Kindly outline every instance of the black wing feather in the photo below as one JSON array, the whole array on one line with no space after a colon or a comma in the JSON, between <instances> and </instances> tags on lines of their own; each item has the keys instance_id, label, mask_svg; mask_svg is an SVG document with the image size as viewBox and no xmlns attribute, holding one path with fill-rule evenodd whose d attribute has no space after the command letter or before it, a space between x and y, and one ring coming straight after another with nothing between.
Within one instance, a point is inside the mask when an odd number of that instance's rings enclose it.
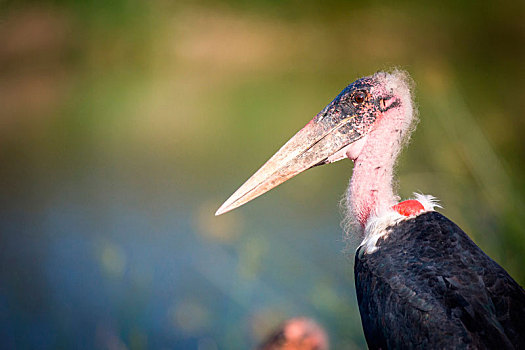
<instances>
[{"instance_id":1,"label":"black wing feather","mask_svg":"<svg viewBox=\"0 0 525 350\"><path fill-rule=\"evenodd\" d=\"M506 349L525 348L525 291L509 276L506 271L489 257L454 223L437 212L429 212L399 223L390 228L387 237L378 241L378 250L370 254L364 253L359 247L355 261L355 275L357 295L365 336L370 349L423 348L488 349L499 348Z\"/></svg>"}]
</instances>

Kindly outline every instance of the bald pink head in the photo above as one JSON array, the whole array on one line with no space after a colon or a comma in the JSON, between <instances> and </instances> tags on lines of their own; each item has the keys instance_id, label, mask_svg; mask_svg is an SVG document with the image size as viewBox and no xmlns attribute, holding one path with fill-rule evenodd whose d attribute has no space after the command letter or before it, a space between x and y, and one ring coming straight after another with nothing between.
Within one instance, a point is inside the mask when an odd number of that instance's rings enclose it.
<instances>
[{"instance_id":1,"label":"bald pink head","mask_svg":"<svg viewBox=\"0 0 525 350\"><path fill-rule=\"evenodd\" d=\"M393 171L399 153L406 142L414 124L415 114L410 91L410 81L408 75L400 70L389 73L380 72L372 76L372 80L376 82L370 90L371 96L391 96L387 98L381 98L385 111L380 113L372 125L369 132L358 142L351 144L348 148L346 153L348 158L352 159L355 163L348 193L348 214L355 218L363 228L372 214L376 215L392 207L398 200L393 188Z\"/></svg>"}]
</instances>

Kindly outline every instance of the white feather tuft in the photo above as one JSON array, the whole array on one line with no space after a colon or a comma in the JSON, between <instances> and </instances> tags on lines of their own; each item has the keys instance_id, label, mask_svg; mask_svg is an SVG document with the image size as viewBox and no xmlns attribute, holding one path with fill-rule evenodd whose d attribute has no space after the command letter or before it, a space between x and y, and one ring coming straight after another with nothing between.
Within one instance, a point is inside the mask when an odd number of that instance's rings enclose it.
<instances>
[{"instance_id":1,"label":"white feather tuft","mask_svg":"<svg viewBox=\"0 0 525 350\"><path fill-rule=\"evenodd\" d=\"M366 224L365 231L365 238L359 247L364 247L364 252L367 254L371 254L378 250L377 242L381 238L387 238L390 231L389 228L403 220L407 219L407 217L402 215L397 212L393 210L389 210L381 215L375 216L370 217Z\"/></svg>"},{"instance_id":2,"label":"white feather tuft","mask_svg":"<svg viewBox=\"0 0 525 350\"><path fill-rule=\"evenodd\" d=\"M431 195L426 195L419 193L413 193L414 196L416 200L420 202L423 206L426 212L435 210L435 208L441 208L443 207L439 204L439 200L435 197Z\"/></svg>"},{"instance_id":3,"label":"white feather tuft","mask_svg":"<svg viewBox=\"0 0 525 350\"><path fill-rule=\"evenodd\" d=\"M414 193L414 198L422 204L425 210L413 216L405 216L400 214L391 208L376 215L371 216L368 220L364 230L364 238L359 247L364 247L364 253L369 254L373 253L379 249L377 243L380 238L386 238L390 232L391 227L404 220L411 219L423 213L434 211L435 208L442 208L437 198L431 195L426 195L419 193Z\"/></svg>"}]
</instances>

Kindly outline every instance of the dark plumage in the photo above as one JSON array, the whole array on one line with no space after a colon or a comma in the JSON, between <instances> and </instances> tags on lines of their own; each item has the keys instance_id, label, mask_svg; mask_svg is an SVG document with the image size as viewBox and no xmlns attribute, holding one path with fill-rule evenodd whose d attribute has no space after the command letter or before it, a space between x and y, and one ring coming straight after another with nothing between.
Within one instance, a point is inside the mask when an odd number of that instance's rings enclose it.
<instances>
[{"instance_id":1,"label":"dark plumage","mask_svg":"<svg viewBox=\"0 0 525 350\"><path fill-rule=\"evenodd\" d=\"M525 293L522 287L508 275L506 271L489 257L454 223L437 212L429 212L401 222L388 229L388 236L378 241L378 250L371 254L365 254L363 246L357 250L355 261L355 278L358 302L367 344L372 349L412 348L500 349L525 348Z\"/></svg>"}]
</instances>

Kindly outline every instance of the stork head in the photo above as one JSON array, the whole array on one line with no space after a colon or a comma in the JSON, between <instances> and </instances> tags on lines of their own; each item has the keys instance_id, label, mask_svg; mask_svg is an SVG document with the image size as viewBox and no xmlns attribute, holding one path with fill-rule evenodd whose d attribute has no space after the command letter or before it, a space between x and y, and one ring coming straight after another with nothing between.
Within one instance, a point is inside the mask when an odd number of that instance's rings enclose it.
<instances>
[{"instance_id":1,"label":"stork head","mask_svg":"<svg viewBox=\"0 0 525 350\"><path fill-rule=\"evenodd\" d=\"M396 71L392 73L381 72L360 79L347 86L339 95L288 141L217 210L216 215L222 214L242 205L266 192L303 171L319 165L332 163L347 157L355 161L360 155L366 145L366 137L381 120L388 118L399 118L406 102L410 100L406 75L402 72Z\"/></svg>"}]
</instances>

